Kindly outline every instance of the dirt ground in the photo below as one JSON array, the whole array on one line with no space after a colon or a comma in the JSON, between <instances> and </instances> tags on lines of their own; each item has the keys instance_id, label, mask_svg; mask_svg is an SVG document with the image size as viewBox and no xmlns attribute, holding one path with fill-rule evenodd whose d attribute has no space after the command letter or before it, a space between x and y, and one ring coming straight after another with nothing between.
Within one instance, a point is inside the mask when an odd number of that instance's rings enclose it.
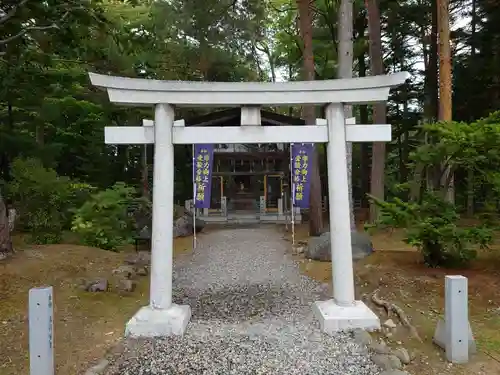
<instances>
[{"instance_id":1,"label":"dirt ground","mask_svg":"<svg viewBox=\"0 0 500 375\"><path fill-rule=\"evenodd\" d=\"M423 344L413 338L405 327L399 326L394 336L386 340L390 346L402 346L415 353L416 358L406 369L409 373L427 375L500 374L500 239L488 253L483 253L470 269L460 270L429 269L422 263L419 253L401 241L403 237L401 232L386 232L373 235L374 254L355 264L356 293L380 315L382 323L387 319L387 315L371 303L371 295L376 289L380 290L379 297L396 304L404 310L422 338ZM432 339L438 318L444 315L444 276L454 274L462 275L468 277L469 297L469 316L478 351L467 366L449 365L443 358L444 352L432 343ZM319 281L331 284L332 275L331 263L311 261L297 255L303 273ZM297 240L306 240L308 233L307 226L297 226L296 236ZM291 235L287 231L286 237L291 240ZM400 323L396 317L391 317L395 322Z\"/></svg>"},{"instance_id":2,"label":"dirt ground","mask_svg":"<svg viewBox=\"0 0 500 375\"><path fill-rule=\"evenodd\" d=\"M135 292L122 297L115 292L95 293L82 292L79 288L81 278L105 277L111 281L112 270L123 263L124 258L134 249L128 248L121 254L89 247L70 245L25 246L20 239L16 239L16 247L18 251L12 259L0 263L0 375L20 375L29 373L28 350L28 292L30 288L50 285L54 286L54 344L57 369L56 373L62 375L74 375L83 373L92 363L102 358L107 351L122 337L125 323L136 311L139 307L148 303L149 285L149 277L140 278ZM174 244L174 253L177 257L192 250L192 237L175 239Z\"/></svg>"}]
</instances>

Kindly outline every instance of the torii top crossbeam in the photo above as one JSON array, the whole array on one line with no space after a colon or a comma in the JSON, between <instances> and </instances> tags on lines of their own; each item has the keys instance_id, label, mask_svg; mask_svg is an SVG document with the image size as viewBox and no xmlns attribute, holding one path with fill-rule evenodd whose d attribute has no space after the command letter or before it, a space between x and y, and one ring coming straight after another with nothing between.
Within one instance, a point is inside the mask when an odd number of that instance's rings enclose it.
<instances>
[{"instance_id":1,"label":"torii top crossbeam","mask_svg":"<svg viewBox=\"0 0 500 375\"><path fill-rule=\"evenodd\" d=\"M384 101L388 98L390 88L403 84L411 76L406 71L393 74L346 79L311 81L303 81L271 83L267 82L209 82L169 81L119 77L89 73L90 79L93 85L107 89L110 101L116 103L137 106L150 106L154 104L167 103L178 106L190 106L224 107L258 105L291 105L341 103L352 104L361 104Z\"/></svg>"}]
</instances>

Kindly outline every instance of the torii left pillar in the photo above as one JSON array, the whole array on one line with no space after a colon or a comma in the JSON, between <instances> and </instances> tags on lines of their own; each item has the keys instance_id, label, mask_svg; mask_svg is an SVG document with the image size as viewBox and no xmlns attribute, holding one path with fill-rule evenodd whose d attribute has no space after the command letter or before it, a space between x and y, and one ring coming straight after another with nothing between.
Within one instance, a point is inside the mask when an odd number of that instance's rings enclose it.
<instances>
[{"instance_id":1,"label":"torii left pillar","mask_svg":"<svg viewBox=\"0 0 500 375\"><path fill-rule=\"evenodd\" d=\"M191 317L191 310L189 305L177 305L172 303L173 247L173 201L174 187L174 148L172 136L172 129L174 121L174 108L167 104L156 104L155 109L154 143L155 147L153 177L154 181L153 198L153 206L151 263L150 304L140 309L130 320L126 326L125 335L133 337L151 337L175 335L182 335L185 331Z\"/></svg>"}]
</instances>

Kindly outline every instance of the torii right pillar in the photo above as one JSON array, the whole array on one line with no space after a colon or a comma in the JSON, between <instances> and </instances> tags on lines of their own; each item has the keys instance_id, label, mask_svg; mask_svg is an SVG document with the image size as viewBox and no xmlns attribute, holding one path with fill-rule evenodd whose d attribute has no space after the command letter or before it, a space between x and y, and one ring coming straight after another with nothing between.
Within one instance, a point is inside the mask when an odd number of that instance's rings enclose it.
<instances>
[{"instance_id":1,"label":"torii right pillar","mask_svg":"<svg viewBox=\"0 0 500 375\"><path fill-rule=\"evenodd\" d=\"M327 156L330 233L330 247L332 262L333 299L315 302L313 306L314 313L319 322L323 332L330 334L340 331L349 330L360 328L369 331L380 329L380 321L377 315L361 301L355 299L355 294L351 238L348 178L346 151L346 129L343 105L339 103L330 103L326 109L326 116L328 131Z\"/></svg>"}]
</instances>

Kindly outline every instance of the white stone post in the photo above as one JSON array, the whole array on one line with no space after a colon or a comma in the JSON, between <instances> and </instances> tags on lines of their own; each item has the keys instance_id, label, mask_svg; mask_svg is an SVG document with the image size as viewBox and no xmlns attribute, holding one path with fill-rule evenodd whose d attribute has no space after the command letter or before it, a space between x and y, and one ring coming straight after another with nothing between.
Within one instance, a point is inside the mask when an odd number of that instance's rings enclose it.
<instances>
[{"instance_id":1,"label":"white stone post","mask_svg":"<svg viewBox=\"0 0 500 375\"><path fill-rule=\"evenodd\" d=\"M477 350L468 317L468 281L466 277L455 275L449 275L445 277L445 318L438 321L433 340L436 344L445 350L447 360L452 363L461 364L468 363L470 355L475 354Z\"/></svg>"},{"instance_id":2,"label":"white stone post","mask_svg":"<svg viewBox=\"0 0 500 375\"><path fill-rule=\"evenodd\" d=\"M154 183L153 196L153 205L151 265L150 300L149 306L141 308L131 320L127 323L125 335L135 337L153 337L175 335L181 335L185 332L191 316L191 310L189 306L172 304L173 247L173 223L174 207L173 203L174 189L174 149L172 135L172 130L174 119L174 112L173 107L167 104L157 104L155 108L155 124L154 128L155 146L153 179Z\"/></svg>"},{"instance_id":3,"label":"white stone post","mask_svg":"<svg viewBox=\"0 0 500 375\"><path fill-rule=\"evenodd\" d=\"M277 201L278 209L278 215L281 216L282 216L284 211L283 206L283 200L282 198L278 198L278 203Z\"/></svg>"},{"instance_id":4,"label":"white stone post","mask_svg":"<svg viewBox=\"0 0 500 375\"><path fill-rule=\"evenodd\" d=\"M343 105L339 103L328 104L326 111L328 131L328 140L327 151L329 203L330 231L330 247L332 258L332 268L333 300L315 302L313 306L313 312L318 319L323 332L330 334L344 330L360 329L372 330L380 328L380 322L376 314L371 311L363 302L355 300L350 220L348 177L346 153L346 132Z\"/></svg>"},{"instance_id":5,"label":"white stone post","mask_svg":"<svg viewBox=\"0 0 500 375\"><path fill-rule=\"evenodd\" d=\"M30 370L30 375L54 375L53 331L53 289L51 286L42 288L33 288L29 290L29 348Z\"/></svg>"},{"instance_id":6,"label":"white stone post","mask_svg":"<svg viewBox=\"0 0 500 375\"><path fill-rule=\"evenodd\" d=\"M326 111L329 141L327 145L328 182L330 213L330 243L332 259L332 273L334 300L340 306L352 306L355 300L352 253L350 219L348 179L346 152L345 121L342 104L329 104Z\"/></svg>"},{"instance_id":7,"label":"white stone post","mask_svg":"<svg viewBox=\"0 0 500 375\"><path fill-rule=\"evenodd\" d=\"M451 363L468 363L469 343L468 298L467 296L468 292L467 278L462 276L445 276L445 320L447 328L446 331L446 357Z\"/></svg>"},{"instance_id":8,"label":"white stone post","mask_svg":"<svg viewBox=\"0 0 500 375\"><path fill-rule=\"evenodd\" d=\"M153 179L154 183L152 209L153 221L152 234L151 274L150 297L150 304L153 309L168 309L172 303L173 225L174 166L174 146L172 142L172 129L174 118L174 109L168 104L157 104L155 108L155 143Z\"/></svg>"}]
</instances>

